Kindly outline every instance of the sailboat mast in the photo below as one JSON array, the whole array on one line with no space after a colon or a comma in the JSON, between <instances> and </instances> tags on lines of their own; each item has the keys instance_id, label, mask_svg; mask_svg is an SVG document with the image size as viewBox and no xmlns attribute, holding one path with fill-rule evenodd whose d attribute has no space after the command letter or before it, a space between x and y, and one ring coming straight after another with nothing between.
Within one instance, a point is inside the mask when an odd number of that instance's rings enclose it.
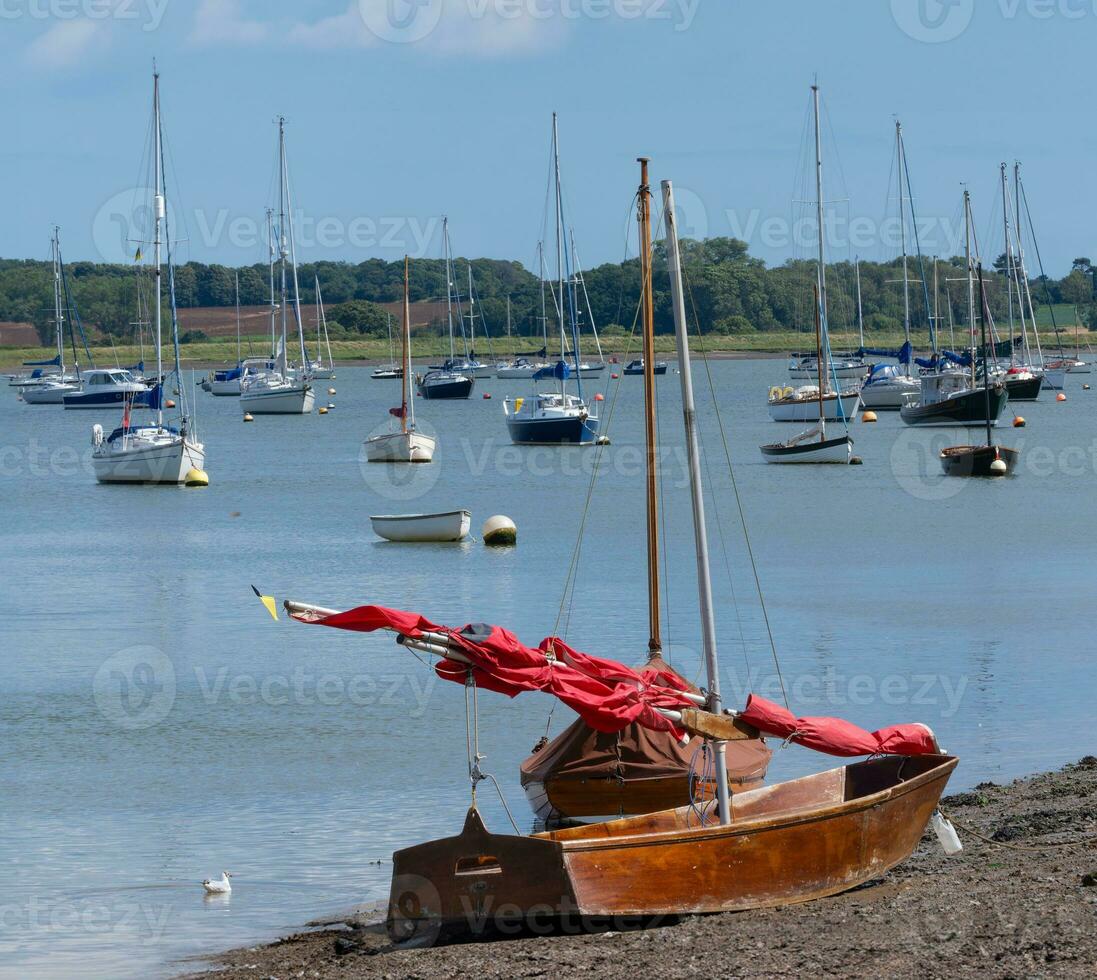
<instances>
[{"instance_id":1,"label":"sailboat mast","mask_svg":"<svg viewBox=\"0 0 1097 980\"><path fill-rule=\"evenodd\" d=\"M446 298L450 356L452 362L455 358L452 304L452 276L450 246L448 231L448 218L443 216L443 236L445 256L445 269L447 294Z\"/></svg>"},{"instance_id":2,"label":"sailboat mast","mask_svg":"<svg viewBox=\"0 0 1097 980\"><path fill-rule=\"evenodd\" d=\"M469 319L469 342L471 349L471 355L475 359L475 312L473 292L473 284L471 263L467 261L468 285Z\"/></svg>"},{"instance_id":3,"label":"sailboat mast","mask_svg":"<svg viewBox=\"0 0 1097 980\"><path fill-rule=\"evenodd\" d=\"M544 245L543 241L538 241L538 248L540 283L541 307L541 318L543 341L543 345L547 357L547 313L545 287L545 276Z\"/></svg>"},{"instance_id":4,"label":"sailboat mast","mask_svg":"<svg viewBox=\"0 0 1097 980\"><path fill-rule=\"evenodd\" d=\"M821 322L818 287L814 289L815 309L815 331L817 358L817 364L822 365L822 347ZM820 429L820 443L826 440L824 396L822 384L817 387L818 406Z\"/></svg>"},{"instance_id":5,"label":"sailboat mast","mask_svg":"<svg viewBox=\"0 0 1097 980\"><path fill-rule=\"evenodd\" d=\"M816 300L821 324L825 327L827 303L825 261L825 237L822 146L820 114L820 91L818 85L812 85L815 134L817 215L818 245L817 295ZM821 395L826 390L828 370L820 360L817 365Z\"/></svg>"},{"instance_id":6,"label":"sailboat mast","mask_svg":"<svg viewBox=\"0 0 1097 980\"><path fill-rule=\"evenodd\" d=\"M565 312L565 272L563 258L563 227L557 115L554 111L552 118L552 137L554 168L557 266L558 280L558 306L561 349L561 362L566 361ZM566 390L566 382L561 369L560 388L562 397Z\"/></svg>"},{"instance_id":7,"label":"sailboat mast","mask_svg":"<svg viewBox=\"0 0 1097 980\"><path fill-rule=\"evenodd\" d=\"M717 715L722 714L722 705L704 503L702 488L699 448L686 323L685 307L672 183L664 180L662 186L666 233L666 243L681 386L695 539L699 602L703 645L707 670L708 710ZM731 821L725 742L717 741L713 743L715 759L718 813L721 824L728 825Z\"/></svg>"},{"instance_id":8,"label":"sailboat mast","mask_svg":"<svg viewBox=\"0 0 1097 980\"><path fill-rule=\"evenodd\" d=\"M982 311L981 334L981 340L983 355L983 382L985 413L985 425L988 449L993 443L992 430L989 367L989 354L987 332L987 322L989 318L989 307L984 282L982 262L980 260L978 268L980 303Z\"/></svg>"},{"instance_id":9,"label":"sailboat mast","mask_svg":"<svg viewBox=\"0 0 1097 980\"><path fill-rule=\"evenodd\" d=\"M316 319L317 341L317 358L319 362L322 358L322 341L321 318L321 309L320 288L318 279L318 275L314 275L314 284Z\"/></svg>"},{"instance_id":10,"label":"sailboat mast","mask_svg":"<svg viewBox=\"0 0 1097 980\"><path fill-rule=\"evenodd\" d=\"M275 356L277 351L276 334L276 304L274 270L275 264L275 256L273 222L273 208L266 208L268 231L268 254L270 301L271 351L271 358Z\"/></svg>"},{"instance_id":11,"label":"sailboat mast","mask_svg":"<svg viewBox=\"0 0 1097 980\"><path fill-rule=\"evenodd\" d=\"M163 181L161 166L162 140L160 114L159 73L154 69L154 247L155 291L155 326L157 369L157 384L161 385L158 399L157 418L158 428L163 426L163 418L164 385L162 354L162 321L161 230L166 211L162 185Z\"/></svg>"},{"instance_id":12,"label":"sailboat mast","mask_svg":"<svg viewBox=\"0 0 1097 980\"><path fill-rule=\"evenodd\" d=\"M1014 268L1012 247L1010 233L1010 210L1008 200L1008 188L1007 165L1003 162L1000 166L1001 189L1003 212L1008 308L1008 316L1011 364L1015 364L1016 360L1013 343L1014 333ZM1021 301L1020 309L1026 357L1027 359L1027 327L1018 282L1018 300Z\"/></svg>"},{"instance_id":13,"label":"sailboat mast","mask_svg":"<svg viewBox=\"0 0 1097 980\"><path fill-rule=\"evenodd\" d=\"M1039 365L1043 364L1042 346L1035 318L1025 260L1022 234L1021 211L1021 201L1023 193L1020 174L1021 166L1019 162L1015 162L1014 172L1015 176L1015 197L1016 219L1015 227L1018 250L1018 274L1023 285L1025 298L1027 302L1037 348L1037 357ZM1058 329L1055 320L1054 307L1049 303L1049 311L1058 339ZM1043 278L1043 267L1040 261L1041 278ZM1039 260L1039 250L1037 246L1037 256ZM1060 351L1062 346L1060 338Z\"/></svg>"},{"instance_id":14,"label":"sailboat mast","mask_svg":"<svg viewBox=\"0 0 1097 980\"><path fill-rule=\"evenodd\" d=\"M976 336L974 278L973 276L971 235L972 225L970 193L966 188L964 194L965 228L965 259L967 267L967 275L970 339L972 350L972 360L971 377L974 386L976 378L975 356Z\"/></svg>"},{"instance_id":15,"label":"sailboat mast","mask_svg":"<svg viewBox=\"0 0 1097 980\"><path fill-rule=\"evenodd\" d=\"M292 276L294 311L298 329L302 379L307 372L308 360L305 345L304 328L300 302L300 294L295 249L292 204L287 166L284 137L281 142L282 146L282 169L285 186L285 197L289 232L288 239L290 258L290 267Z\"/></svg>"},{"instance_id":16,"label":"sailboat mast","mask_svg":"<svg viewBox=\"0 0 1097 980\"><path fill-rule=\"evenodd\" d=\"M658 516L657 456L655 423L654 327L651 258L652 254L650 216L651 193L648 176L649 159L642 157L637 159L640 165L640 185L638 191L639 248L641 273L642 319L642 338L644 362L644 388L646 468L647 563L648 569L649 639L649 657L662 650L660 615L660 586Z\"/></svg>"},{"instance_id":17,"label":"sailboat mast","mask_svg":"<svg viewBox=\"0 0 1097 980\"><path fill-rule=\"evenodd\" d=\"M240 364L241 360L241 335L240 312L239 281L239 273L235 272L235 304L236 324L237 346L237 363Z\"/></svg>"},{"instance_id":18,"label":"sailboat mast","mask_svg":"<svg viewBox=\"0 0 1097 980\"><path fill-rule=\"evenodd\" d=\"M285 183L284 118L279 116L279 229L280 285L281 337L281 373L284 379L288 374L287 327L287 278L286 273L287 245L285 227L286 218Z\"/></svg>"},{"instance_id":19,"label":"sailboat mast","mask_svg":"<svg viewBox=\"0 0 1097 980\"><path fill-rule=\"evenodd\" d=\"M864 349L864 323L861 280L859 264L859 255L855 259L855 270L856 286L858 323L860 347Z\"/></svg>"},{"instance_id":20,"label":"sailboat mast","mask_svg":"<svg viewBox=\"0 0 1097 980\"><path fill-rule=\"evenodd\" d=\"M906 224L906 214L904 192L905 155L903 142L901 121L896 120L896 138L898 169L898 184L903 277L904 305L904 331L905 341L909 342L911 338L911 318L910 295L909 262L907 251Z\"/></svg>"},{"instance_id":21,"label":"sailboat mast","mask_svg":"<svg viewBox=\"0 0 1097 980\"><path fill-rule=\"evenodd\" d=\"M401 341L402 345L401 376L402 399L401 428L404 433L408 432L409 418L409 411L411 415L411 427L414 428L414 406L413 401L409 406L409 379L411 374L410 355L410 318L409 295L409 258L405 254Z\"/></svg>"},{"instance_id":22,"label":"sailboat mast","mask_svg":"<svg viewBox=\"0 0 1097 980\"><path fill-rule=\"evenodd\" d=\"M59 226L55 226L52 244L54 281L55 319L56 336L60 375L62 382L65 374L64 355L62 293L59 235Z\"/></svg>"}]
</instances>

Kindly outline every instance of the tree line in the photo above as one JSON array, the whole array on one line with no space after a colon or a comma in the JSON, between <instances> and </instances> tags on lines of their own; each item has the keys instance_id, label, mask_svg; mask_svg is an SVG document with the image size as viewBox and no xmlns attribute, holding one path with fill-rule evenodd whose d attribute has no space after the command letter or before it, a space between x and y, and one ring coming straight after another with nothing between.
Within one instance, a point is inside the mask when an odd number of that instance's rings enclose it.
<instances>
[{"instance_id":1,"label":"tree line","mask_svg":"<svg viewBox=\"0 0 1097 980\"><path fill-rule=\"evenodd\" d=\"M795 259L773 267L750 255L747 244L732 237L681 242L688 306L701 331L724 335L812 329L815 262ZM498 336L506 333L509 301L511 333L533 340L557 332L556 283L543 287L537 276L513 260L454 259L454 285L467 318L468 267L472 270L477 333ZM388 315L379 304L398 302L403 294L403 262L371 259L358 263L322 261L298 267L302 304L315 302L314 282L318 279L334 336L385 335ZM848 338L858 334L861 321L867 338L902 332L906 318L901 259L895 261L827 264L829 323L832 335ZM78 262L65 266L71 296L86 327L121 339L131 335L151 292L149 267ZM926 346L932 321L944 337L964 334L969 317L963 257L942 260L908 259L911 332L918 347ZM635 259L589 269L575 288L580 327L617 335L633 329L640 292L639 262ZM268 268L264 263L235 269L221 265L189 262L174 269L177 307L233 307L238 273L241 305L264 306L272 299ZM53 342L52 266L46 261L0 260L0 320L33 323L44 343ZM1066 303L1077 306L1085 324L1097 324L1097 266L1080 257L1062 280L1036 278L1028 284L1034 305ZM445 266L442 259L420 259L410 262L409 293L411 301L446 301ZM664 247L657 243L653 260L655 332L674 332ZM986 272L988 299L1001 333L1009 314L1004 255ZM427 329L445 330L445 313L435 313Z\"/></svg>"}]
</instances>

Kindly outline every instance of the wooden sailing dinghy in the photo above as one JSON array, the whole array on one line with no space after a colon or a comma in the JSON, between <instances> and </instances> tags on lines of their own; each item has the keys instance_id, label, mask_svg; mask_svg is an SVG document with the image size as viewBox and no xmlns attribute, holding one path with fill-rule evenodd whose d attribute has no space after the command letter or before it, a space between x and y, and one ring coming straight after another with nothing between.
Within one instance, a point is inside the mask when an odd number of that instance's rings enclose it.
<instances>
[{"instance_id":1,"label":"wooden sailing dinghy","mask_svg":"<svg viewBox=\"0 0 1097 980\"><path fill-rule=\"evenodd\" d=\"M666 181L663 190L697 556L699 608L708 681L706 694L696 694L664 675L654 683L620 663L587 655L552 637L532 649L502 627L473 624L457 630L437 625L417 614L368 605L342 613L299 602L285 602L286 610L299 621L360 632L389 631L408 649L440 658L436 670L443 679L512 696L534 689L554 694L596 730L616 731L636 721L648 728L702 739L716 771L717 800L617 821L525 836L491 834L476 807L476 787L483 778L474 719L475 698L471 698L468 758L473 803L460 834L396 852L388 918L389 933L397 940L437 937L441 932L488 933L505 923L606 915L636 916L716 912L786 905L832 895L877 878L910 855L927 825L957 760L941 752L929 728L906 724L870 733L837 719L797 718L787 710L752 696L742 713L722 708L698 442L672 190ZM816 775L730 796L725 759L728 740L756 739L769 734L831 755L872 759Z\"/></svg>"}]
</instances>

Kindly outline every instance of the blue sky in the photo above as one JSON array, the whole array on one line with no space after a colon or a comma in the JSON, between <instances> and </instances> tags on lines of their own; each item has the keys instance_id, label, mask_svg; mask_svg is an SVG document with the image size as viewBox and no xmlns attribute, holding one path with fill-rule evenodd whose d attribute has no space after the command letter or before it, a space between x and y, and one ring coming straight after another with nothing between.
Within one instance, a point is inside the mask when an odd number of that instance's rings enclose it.
<instances>
[{"instance_id":1,"label":"blue sky","mask_svg":"<svg viewBox=\"0 0 1097 980\"><path fill-rule=\"evenodd\" d=\"M950 252L957 243L961 182L968 181L988 253L1001 244L998 163L1020 159L1048 271L1062 276L1076 254L1097 257L1091 231L1097 196L1089 171L1095 148L1087 77L1097 35L1097 0L813 0L37 0L0 0L0 76L8 94L0 166L4 190L0 256L45 258L51 224L61 224L67 258L119 259L113 214L141 182L153 56L162 71L164 123L174 169L171 187L182 258L240 264L264 260L266 248L256 239L272 189L277 113L286 115L295 204L301 211L298 260L439 255L438 215L448 213L458 254L515 258L532 265L543 221L551 111L559 111L569 218L584 266L623 258L638 154L651 156L654 179L671 177L680 191L689 227L701 234L737 234L771 264L808 251L790 241L810 84L818 72L828 118L826 195L834 210L862 221L856 242L836 234L831 256L892 257L896 249L880 222L896 209L889 193L895 115L902 116L926 251Z\"/></svg>"}]
</instances>

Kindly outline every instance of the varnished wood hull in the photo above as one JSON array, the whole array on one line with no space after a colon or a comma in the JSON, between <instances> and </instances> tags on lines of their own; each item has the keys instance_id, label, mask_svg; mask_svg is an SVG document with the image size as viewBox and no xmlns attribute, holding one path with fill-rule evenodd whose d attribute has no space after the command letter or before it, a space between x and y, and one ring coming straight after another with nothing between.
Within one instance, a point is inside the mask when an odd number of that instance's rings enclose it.
<instances>
[{"instance_id":1,"label":"varnished wood hull","mask_svg":"<svg viewBox=\"0 0 1097 980\"><path fill-rule=\"evenodd\" d=\"M462 834L396 852L388 925L394 939L431 938L443 933L490 933L522 921L697 914L789 905L836 894L878 878L908 857L920 839L958 760L949 756L881 758L797 780L735 794L732 824L721 827L709 813L709 826L699 827L697 813L688 807L617 821L523 837L487 833L476 810L470 810Z\"/></svg>"}]
</instances>

